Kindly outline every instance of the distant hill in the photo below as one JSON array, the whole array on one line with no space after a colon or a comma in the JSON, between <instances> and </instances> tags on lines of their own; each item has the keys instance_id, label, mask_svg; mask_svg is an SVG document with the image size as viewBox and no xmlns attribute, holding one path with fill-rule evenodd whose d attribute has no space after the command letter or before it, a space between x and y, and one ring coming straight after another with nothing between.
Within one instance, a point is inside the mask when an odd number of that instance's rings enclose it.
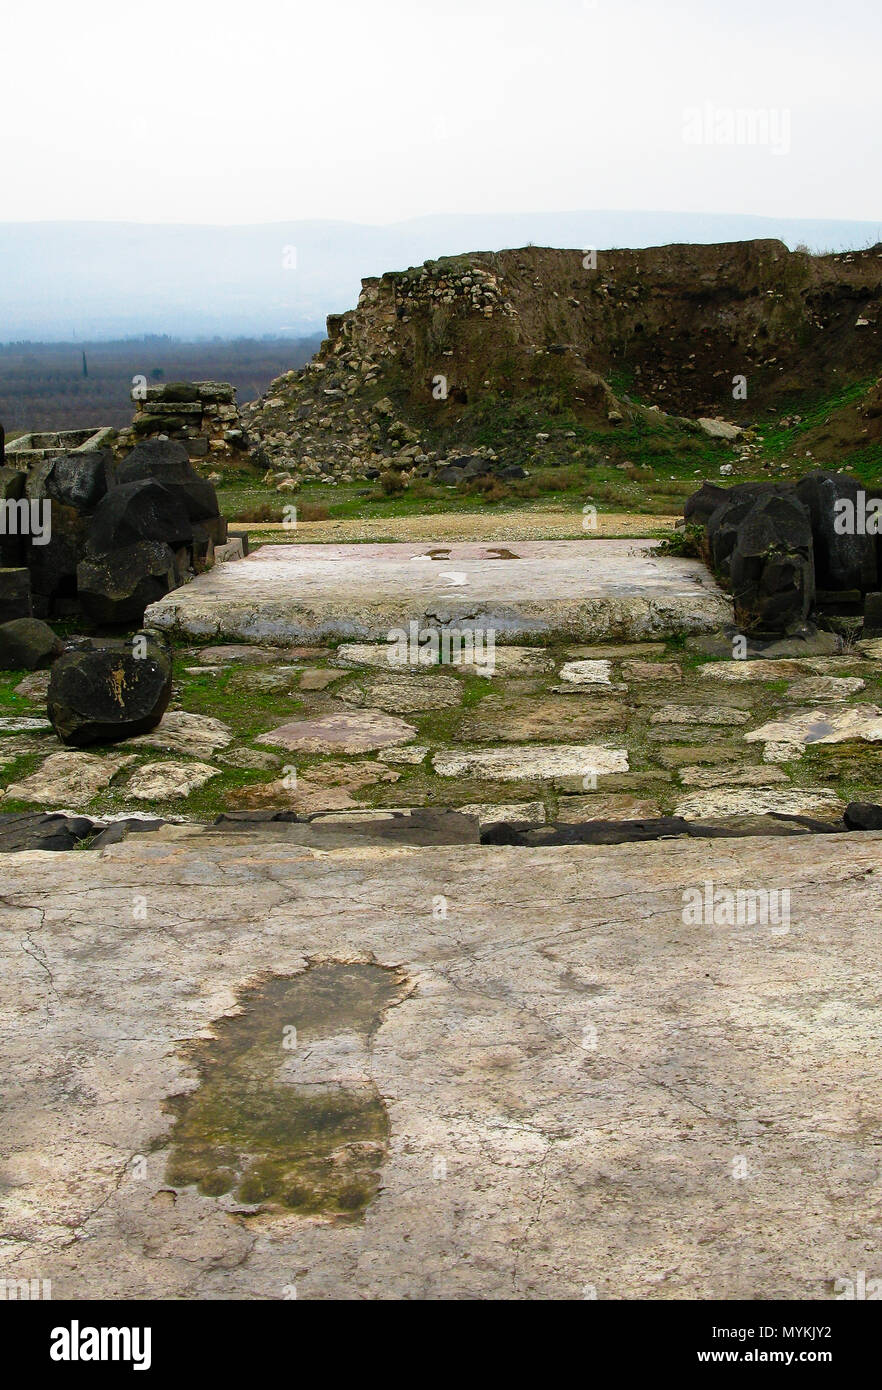
<instances>
[{"instance_id":1,"label":"distant hill","mask_svg":"<svg viewBox=\"0 0 882 1390\"><path fill-rule=\"evenodd\" d=\"M882 240L882 223L761 218L743 215L603 211L529 214L448 214L377 226L328 221L306 221L240 226L200 226L78 222L0 223L0 342L112 338L161 332L184 337L262 335L299 337L323 330L326 314L344 311L357 301L361 278L420 264L430 258L466 253L477 245L489 251L532 243L549 247L644 247L678 242L707 243L779 237L792 249L802 243L812 250L860 249Z\"/></svg>"}]
</instances>

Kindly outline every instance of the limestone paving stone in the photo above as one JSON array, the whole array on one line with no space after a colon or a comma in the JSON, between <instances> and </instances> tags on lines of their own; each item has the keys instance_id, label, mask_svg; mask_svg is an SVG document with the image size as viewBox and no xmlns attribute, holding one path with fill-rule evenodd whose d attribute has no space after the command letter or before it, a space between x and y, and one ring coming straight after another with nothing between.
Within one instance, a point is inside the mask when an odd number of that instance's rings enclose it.
<instances>
[{"instance_id":1,"label":"limestone paving stone","mask_svg":"<svg viewBox=\"0 0 882 1390\"><path fill-rule=\"evenodd\" d=\"M357 712L341 714L331 714L313 719L291 721L259 736L255 742L281 747L293 751L359 754L407 742L416 737L417 729L404 721L377 709L364 709Z\"/></svg>"},{"instance_id":2,"label":"limestone paving stone","mask_svg":"<svg viewBox=\"0 0 882 1390\"><path fill-rule=\"evenodd\" d=\"M621 704L599 698L586 703L573 701L572 696L551 694L544 696L515 698L502 691L488 696L463 714L457 730L457 738L467 741L504 741L523 742L533 739L572 739L601 732L622 730L626 721L626 712Z\"/></svg>"},{"instance_id":3,"label":"limestone paving stone","mask_svg":"<svg viewBox=\"0 0 882 1390\"><path fill-rule=\"evenodd\" d=\"M748 788L724 787L696 792L685 797L675 807L674 814L689 819L757 814L811 815L820 818L840 818L846 804L829 788L789 788L785 790L752 786Z\"/></svg>"},{"instance_id":4,"label":"limestone paving stone","mask_svg":"<svg viewBox=\"0 0 882 1390\"><path fill-rule=\"evenodd\" d=\"M732 660L703 663L698 669L698 673L701 678L733 683L756 683L774 680L796 678L813 669L810 661L802 659L759 659L752 660Z\"/></svg>"},{"instance_id":5,"label":"limestone paving stone","mask_svg":"<svg viewBox=\"0 0 882 1390\"><path fill-rule=\"evenodd\" d=\"M509 639L628 640L716 630L733 619L732 603L700 561L655 555L656 544L648 540L637 551L629 541L594 540L511 542L512 558L503 563L481 542L452 543L440 563L414 545L399 543L265 545L233 565L219 565L146 609L145 624L188 637L223 637L253 644L288 643L386 641L390 631L415 624L451 628L463 625L503 634Z\"/></svg>"},{"instance_id":6,"label":"limestone paving stone","mask_svg":"<svg viewBox=\"0 0 882 1390\"><path fill-rule=\"evenodd\" d=\"M745 741L790 745L820 743L833 743L856 739L874 742L882 740L882 710L871 703L851 706L809 708L796 711L744 734Z\"/></svg>"},{"instance_id":7,"label":"limestone paving stone","mask_svg":"<svg viewBox=\"0 0 882 1390\"><path fill-rule=\"evenodd\" d=\"M56 806L69 801L87 802L107 786L120 770L136 761L134 755L124 756L102 755L65 750L50 754L36 771L20 781L9 785L4 793L6 798Z\"/></svg>"},{"instance_id":8,"label":"limestone paving stone","mask_svg":"<svg viewBox=\"0 0 882 1390\"><path fill-rule=\"evenodd\" d=\"M543 801L534 800L527 802L504 802L494 803L490 802L468 803L458 805L454 808L461 813L476 816L481 826L495 823L506 822L543 823L547 820Z\"/></svg>"},{"instance_id":9,"label":"limestone paving stone","mask_svg":"<svg viewBox=\"0 0 882 1390\"><path fill-rule=\"evenodd\" d=\"M621 672L626 681L681 683L683 679L682 667L679 663L660 661L656 662L640 660L627 660L622 663Z\"/></svg>"},{"instance_id":10,"label":"limestone paving stone","mask_svg":"<svg viewBox=\"0 0 882 1390\"><path fill-rule=\"evenodd\" d=\"M652 756L660 762L664 768L675 769L693 766L697 764L714 764L732 762L743 756L743 749L739 745L722 742L710 744L668 744L652 751ZM659 730L651 730L650 734L656 734Z\"/></svg>"},{"instance_id":11,"label":"limestone paving stone","mask_svg":"<svg viewBox=\"0 0 882 1390\"><path fill-rule=\"evenodd\" d=\"M261 750L245 747L222 750L218 754L218 760L230 766L248 770L272 770L281 765L282 760L280 756L265 750Z\"/></svg>"},{"instance_id":12,"label":"limestone paving stone","mask_svg":"<svg viewBox=\"0 0 882 1390\"><path fill-rule=\"evenodd\" d=\"M463 685L456 677L445 675L388 674L384 673L349 685L337 692L340 700L358 707L372 706L392 713L422 712L455 707L462 703Z\"/></svg>"},{"instance_id":13,"label":"limestone paving stone","mask_svg":"<svg viewBox=\"0 0 882 1390\"><path fill-rule=\"evenodd\" d=\"M126 794L140 800L184 799L212 778L220 775L219 769L198 761L185 763L173 761L145 763L133 773L125 788Z\"/></svg>"},{"instance_id":14,"label":"limestone paving stone","mask_svg":"<svg viewBox=\"0 0 882 1390\"><path fill-rule=\"evenodd\" d=\"M655 725L691 726L696 725L727 727L734 725L743 725L749 721L749 715L744 711L737 709L704 705L665 705L650 714L650 722Z\"/></svg>"},{"instance_id":15,"label":"limestone paving stone","mask_svg":"<svg viewBox=\"0 0 882 1390\"><path fill-rule=\"evenodd\" d=\"M14 688L14 693L19 695L33 703L45 703L51 671L47 670L33 671L21 680Z\"/></svg>"},{"instance_id":16,"label":"limestone paving stone","mask_svg":"<svg viewBox=\"0 0 882 1390\"><path fill-rule=\"evenodd\" d=\"M858 677L813 676L798 680L788 687L784 694L784 700L802 703L813 701L825 702L831 700L836 701L845 700L866 689L866 682Z\"/></svg>"},{"instance_id":17,"label":"limestone paving stone","mask_svg":"<svg viewBox=\"0 0 882 1390\"><path fill-rule=\"evenodd\" d=\"M529 744L498 749L472 750L453 748L435 752L432 765L440 776L451 777L469 776L481 779L517 780L530 779L552 780L559 777L599 775L612 772L628 771L628 758L626 750L597 745L551 745Z\"/></svg>"},{"instance_id":18,"label":"limestone paving stone","mask_svg":"<svg viewBox=\"0 0 882 1390\"><path fill-rule=\"evenodd\" d=\"M780 767L772 765L740 765L736 764L710 767L686 766L680 769L680 780L684 786L703 788L760 787L786 783L790 780Z\"/></svg>"},{"instance_id":19,"label":"limestone paving stone","mask_svg":"<svg viewBox=\"0 0 882 1390\"><path fill-rule=\"evenodd\" d=\"M229 744L233 736L230 727L221 720L208 716L191 713L180 710L168 710L156 728L145 734L139 735L127 741L127 746L156 748L189 755L198 759L209 758Z\"/></svg>"},{"instance_id":20,"label":"limestone paving stone","mask_svg":"<svg viewBox=\"0 0 882 1390\"><path fill-rule=\"evenodd\" d=\"M237 643L202 648L197 654L198 660L203 666L223 666L236 663L251 664L279 664L304 658L308 659L325 653L325 648L299 648L288 645L280 647Z\"/></svg>"},{"instance_id":21,"label":"limestone paving stone","mask_svg":"<svg viewBox=\"0 0 882 1390\"><path fill-rule=\"evenodd\" d=\"M567 824L576 824L593 820L637 820L657 817L662 814L658 802L653 799L621 793L560 796L555 820Z\"/></svg>"},{"instance_id":22,"label":"limestone paving stone","mask_svg":"<svg viewBox=\"0 0 882 1390\"><path fill-rule=\"evenodd\" d=\"M560 670L560 679L564 682L581 685L597 685L609 687L612 683L611 679L612 663L608 660L587 660L569 661L563 664Z\"/></svg>"},{"instance_id":23,"label":"limestone paving stone","mask_svg":"<svg viewBox=\"0 0 882 1390\"><path fill-rule=\"evenodd\" d=\"M378 754L378 761L393 765L417 765L422 763L430 750L428 745L415 745L381 750Z\"/></svg>"},{"instance_id":24,"label":"limestone paving stone","mask_svg":"<svg viewBox=\"0 0 882 1390\"><path fill-rule=\"evenodd\" d=\"M303 692L316 692L321 691L342 678L342 673L331 669L315 668L307 668L302 674L299 687Z\"/></svg>"}]
</instances>

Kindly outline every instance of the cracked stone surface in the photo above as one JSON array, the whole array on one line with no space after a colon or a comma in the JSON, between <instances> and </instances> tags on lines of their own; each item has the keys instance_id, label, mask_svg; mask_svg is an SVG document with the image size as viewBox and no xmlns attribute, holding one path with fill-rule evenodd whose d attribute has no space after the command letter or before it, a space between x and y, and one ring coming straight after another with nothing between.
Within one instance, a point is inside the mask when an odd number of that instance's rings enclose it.
<instances>
[{"instance_id":1,"label":"cracked stone surface","mask_svg":"<svg viewBox=\"0 0 882 1390\"><path fill-rule=\"evenodd\" d=\"M162 761L143 764L133 774L125 788L127 794L141 800L182 799L205 784L208 780L219 775L219 770L207 764L196 761L192 762Z\"/></svg>"},{"instance_id":2,"label":"cracked stone surface","mask_svg":"<svg viewBox=\"0 0 882 1390\"><path fill-rule=\"evenodd\" d=\"M410 622L440 626L466 623L515 637L562 637L578 641L634 638L710 632L732 621L732 603L699 561L655 555L656 542L593 540L512 542L512 558L501 563L490 547L477 543L451 543L442 559L434 560L429 550L405 542L344 545L284 544L263 546L235 565L217 566L146 609L145 625L196 638L223 637L253 644L325 641L385 641L390 630L408 627Z\"/></svg>"},{"instance_id":3,"label":"cracked stone surface","mask_svg":"<svg viewBox=\"0 0 882 1390\"><path fill-rule=\"evenodd\" d=\"M815 743L832 743L855 739L861 739L873 742L882 740L882 710L870 703L848 707L819 707L797 711L781 719L772 721L744 734L745 741L794 746Z\"/></svg>"},{"instance_id":4,"label":"cracked stone surface","mask_svg":"<svg viewBox=\"0 0 882 1390\"><path fill-rule=\"evenodd\" d=\"M560 679L564 682L578 685L601 686L612 686L611 675L612 665L609 660L601 659L591 660L590 659L565 662L560 669Z\"/></svg>"},{"instance_id":5,"label":"cracked stone surface","mask_svg":"<svg viewBox=\"0 0 882 1390\"><path fill-rule=\"evenodd\" d=\"M506 645L494 646L492 657L486 647L486 659L480 667L481 674L492 675L518 676L548 673L554 669L554 661L550 653L541 648ZM390 652L394 650L387 641L376 643L342 643L332 658L332 664L347 667L369 666L387 670L402 670L390 660ZM467 662L453 661L453 665L466 673L480 669ZM438 669L431 665L417 668L424 671Z\"/></svg>"},{"instance_id":6,"label":"cracked stone surface","mask_svg":"<svg viewBox=\"0 0 882 1390\"><path fill-rule=\"evenodd\" d=\"M575 824L595 820L620 820L641 819L659 816L662 812L657 802L650 798L636 796L625 793L562 796L559 799L557 820L563 823Z\"/></svg>"},{"instance_id":7,"label":"cracked stone surface","mask_svg":"<svg viewBox=\"0 0 882 1390\"><path fill-rule=\"evenodd\" d=\"M649 720L652 724L689 726L696 725L723 726L748 723L749 715L741 710L731 708L699 705L666 705L652 713Z\"/></svg>"},{"instance_id":8,"label":"cracked stone surface","mask_svg":"<svg viewBox=\"0 0 882 1390\"><path fill-rule=\"evenodd\" d=\"M228 725L216 718L173 709L165 713L158 726L151 731L128 740L126 746L143 746L186 754L200 759L209 758L232 741L232 732Z\"/></svg>"},{"instance_id":9,"label":"cracked stone surface","mask_svg":"<svg viewBox=\"0 0 882 1390\"><path fill-rule=\"evenodd\" d=\"M784 699L801 703L812 701L844 700L866 688L866 682L858 677L847 678L828 676L814 676L798 680L788 687Z\"/></svg>"},{"instance_id":10,"label":"cracked stone surface","mask_svg":"<svg viewBox=\"0 0 882 1390\"><path fill-rule=\"evenodd\" d=\"M4 1277L51 1278L55 1298L284 1299L294 1283L298 1299L582 1298L589 1284L599 1299L830 1299L835 1280L855 1269L882 1269L876 1136L882 1123L877 883L882 869L882 834L772 838L718 840L553 849L363 847L319 853L280 842L186 832L173 842L128 841L100 853L6 855L0 925L0 988L6 1117L0 1137ZM198 1080L183 1043L210 1039L256 977L291 976L320 961L373 962L399 971L405 985L357 1058L389 1112L388 1150L379 1191L356 1222L269 1212L169 1183L170 1099ZM683 887L790 888L790 929L683 925ZM351 1048L325 1047L317 1079L333 1086L352 1070ZM292 1055L279 1049L277 1083L284 1086ZM145 920L131 916L133 895L147 896ZM295 1056L293 1071L311 1075L309 1058ZM446 900L446 921L432 915L438 894Z\"/></svg>"},{"instance_id":11,"label":"cracked stone surface","mask_svg":"<svg viewBox=\"0 0 882 1390\"><path fill-rule=\"evenodd\" d=\"M448 675L406 674L382 673L352 684L336 693L341 700L357 707L372 706L392 713L451 708L462 703L463 685L456 677Z\"/></svg>"},{"instance_id":12,"label":"cracked stone surface","mask_svg":"<svg viewBox=\"0 0 882 1390\"><path fill-rule=\"evenodd\" d=\"M787 776L780 767L772 766L740 765L736 764L709 767L695 766L685 766L680 769L680 778L683 785L701 788L712 788L720 786L756 787L788 783Z\"/></svg>"},{"instance_id":13,"label":"cracked stone surface","mask_svg":"<svg viewBox=\"0 0 882 1390\"><path fill-rule=\"evenodd\" d=\"M6 798L54 806L71 801L87 802L109 784L119 771L135 761L134 755L126 756L99 755L76 751L59 751L49 755L37 770L20 781L7 786L4 794Z\"/></svg>"},{"instance_id":14,"label":"cracked stone surface","mask_svg":"<svg viewBox=\"0 0 882 1390\"><path fill-rule=\"evenodd\" d=\"M845 805L835 792L827 788L790 788L783 790L773 787L724 787L692 793L681 800L675 807L674 814L690 819L719 818L751 814L775 814L815 816L821 819L835 820L841 818Z\"/></svg>"},{"instance_id":15,"label":"cracked stone surface","mask_svg":"<svg viewBox=\"0 0 882 1390\"><path fill-rule=\"evenodd\" d=\"M255 742L281 747L293 751L357 754L407 742L416 737L417 729L402 720L377 709L363 709L358 712L328 715L313 719L291 721L259 736Z\"/></svg>"},{"instance_id":16,"label":"cracked stone surface","mask_svg":"<svg viewBox=\"0 0 882 1390\"><path fill-rule=\"evenodd\" d=\"M434 769L442 776L468 776L484 779L510 780L535 778L580 777L628 771L627 751L596 745L546 745L530 744L505 748L474 751L451 749L435 752L433 759Z\"/></svg>"}]
</instances>

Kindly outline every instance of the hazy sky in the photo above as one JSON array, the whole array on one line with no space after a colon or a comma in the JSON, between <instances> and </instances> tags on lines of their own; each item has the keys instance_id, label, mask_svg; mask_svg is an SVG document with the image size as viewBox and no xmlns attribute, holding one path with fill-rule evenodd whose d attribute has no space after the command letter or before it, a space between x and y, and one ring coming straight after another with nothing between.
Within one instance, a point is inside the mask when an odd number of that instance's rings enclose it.
<instances>
[{"instance_id":1,"label":"hazy sky","mask_svg":"<svg viewBox=\"0 0 882 1390\"><path fill-rule=\"evenodd\" d=\"M142 4L119 0L50 0L5 8L0 86L0 220L77 219L236 223L323 217L382 223L427 213L595 209L649 209L868 219L881 218L882 0L432 0L156 0ZM762 113L761 117L735 124L737 111Z\"/></svg>"}]
</instances>

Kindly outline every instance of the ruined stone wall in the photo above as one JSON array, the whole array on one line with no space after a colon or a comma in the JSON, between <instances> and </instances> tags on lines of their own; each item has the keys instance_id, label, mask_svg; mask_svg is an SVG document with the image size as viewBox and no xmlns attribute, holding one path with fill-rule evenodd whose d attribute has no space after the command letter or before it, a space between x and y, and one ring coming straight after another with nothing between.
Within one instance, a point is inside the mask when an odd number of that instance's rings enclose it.
<instances>
[{"instance_id":1,"label":"ruined stone wall","mask_svg":"<svg viewBox=\"0 0 882 1390\"><path fill-rule=\"evenodd\" d=\"M132 426L118 434L116 456L121 457L142 440L164 435L183 444L191 461L208 462L221 466L245 460L248 443L243 427L234 387L228 383L205 381L145 386L139 394L137 386L133 394L136 410Z\"/></svg>"}]
</instances>

